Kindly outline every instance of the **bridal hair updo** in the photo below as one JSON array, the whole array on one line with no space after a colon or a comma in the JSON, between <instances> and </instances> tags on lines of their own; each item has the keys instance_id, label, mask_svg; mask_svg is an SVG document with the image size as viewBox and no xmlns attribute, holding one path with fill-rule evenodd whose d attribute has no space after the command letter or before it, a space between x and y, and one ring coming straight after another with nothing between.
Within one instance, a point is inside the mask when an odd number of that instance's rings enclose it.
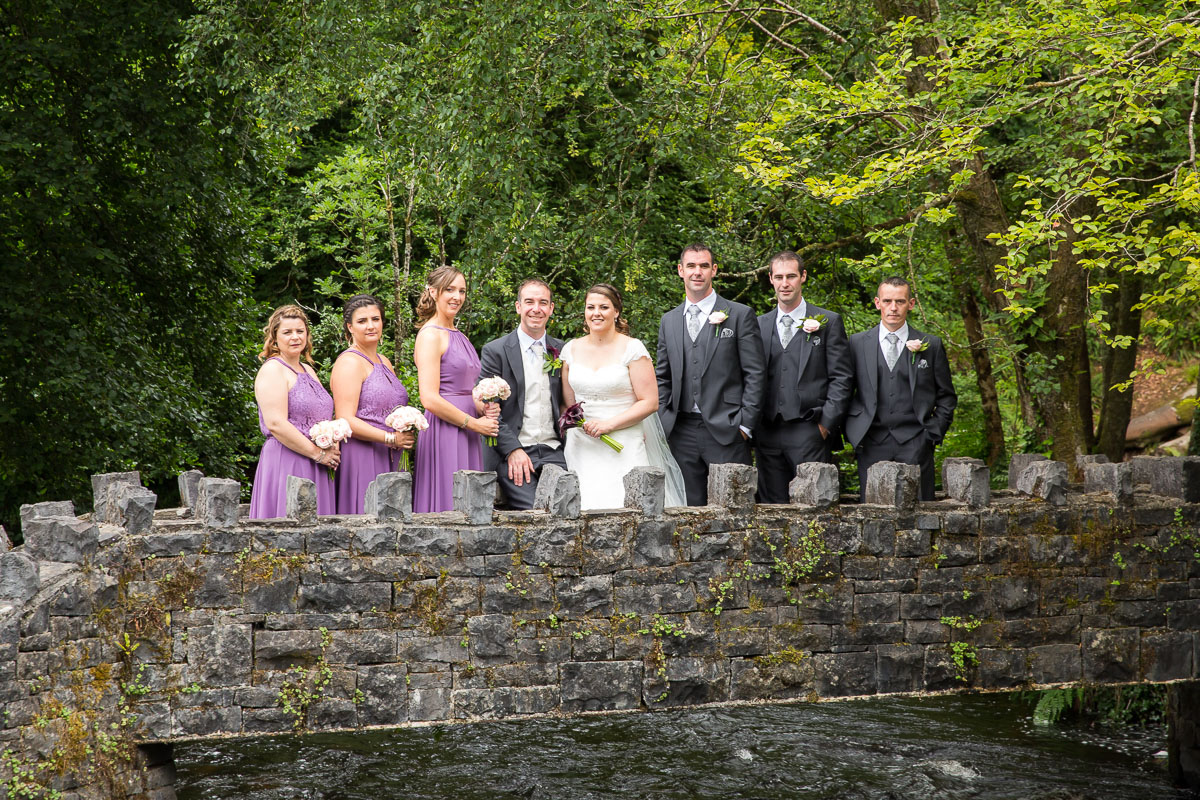
<instances>
[{"instance_id":1,"label":"bridal hair updo","mask_svg":"<svg viewBox=\"0 0 1200 800\"><path fill-rule=\"evenodd\" d=\"M263 361L278 355L280 351L277 342L277 335L284 319L300 319L304 324L306 332L306 345L301 354L302 359L313 365L311 327L307 316L303 309L297 305L289 304L277 308L271 315L264 329L264 342L262 350L258 355L259 360Z\"/></svg>"},{"instance_id":2,"label":"bridal hair updo","mask_svg":"<svg viewBox=\"0 0 1200 800\"><path fill-rule=\"evenodd\" d=\"M612 284L602 283L591 285L585 292L585 303L587 294L599 294L610 300L617 314L614 324L615 330L619 333L628 335L630 331L630 326L626 318L622 317L623 309L623 304L620 293Z\"/></svg>"},{"instance_id":3,"label":"bridal hair updo","mask_svg":"<svg viewBox=\"0 0 1200 800\"><path fill-rule=\"evenodd\" d=\"M350 328L355 312L360 309L373 306L379 309L381 321L381 332L387 328L386 310L381 302L374 296L367 294L358 294L346 301L343 310L343 335L347 342L353 343L353 338L350 332Z\"/></svg>"},{"instance_id":4,"label":"bridal hair updo","mask_svg":"<svg viewBox=\"0 0 1200 800\"><path fill-rule=\"evenodd\" d=\"M426 280L426 286L417 302L416 313L418 325L422 324L432 318L436 312L437 299L443 291L449 287L457 277L462 277L465 283L466 276L459 270L449 265L442 265L430 272Z\"/></svg>"}]
</instances>

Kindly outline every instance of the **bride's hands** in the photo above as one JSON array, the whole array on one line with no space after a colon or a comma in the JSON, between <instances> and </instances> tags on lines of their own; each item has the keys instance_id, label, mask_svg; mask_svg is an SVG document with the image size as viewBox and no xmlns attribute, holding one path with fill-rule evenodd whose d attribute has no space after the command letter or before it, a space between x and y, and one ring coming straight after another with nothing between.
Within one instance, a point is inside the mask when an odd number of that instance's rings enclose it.
<instances>
[{"instance_id":1,"label":"bride's hands","mask_svg":"<svg viewBox=\"0 0 1200 800\"><path fill-rule=\"evenodd\" d=\"M600 420L598 421L588 421L583 423L582 427L585 433L592 437L597 438L605 434L611 433L615 428L606 420Z\"/></svg>"}]
</instances>

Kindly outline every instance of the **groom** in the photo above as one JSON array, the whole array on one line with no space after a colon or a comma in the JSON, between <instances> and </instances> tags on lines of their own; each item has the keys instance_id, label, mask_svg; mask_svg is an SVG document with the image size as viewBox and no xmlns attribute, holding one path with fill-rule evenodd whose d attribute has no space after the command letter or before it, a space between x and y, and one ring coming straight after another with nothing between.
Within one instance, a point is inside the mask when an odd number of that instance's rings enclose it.
<instances>
[{"instance_id":1,"label":"groom","mask_svg":"<svg viewBox=\"0 0 1200 800\"><path fill-rule=\"evenodd\" d=\"M509 384L511 395L500 403L500 424L495 447L484 447L485 469L495 470L512 509L525 510L533 508L538 478L544 465L552 463L567 469L556 424L562 407L561 362L557 361L563 342L546 334L546 327L554 309L550 286L540 279L530 278L519 285L515 307L520 320L517 330L485 345L482 350L480 378L499 376Z\"/></svg>"},{"instance_id":2,"label":"groom","mask_svg":"<svg viewBox=\"0 0 1200 800\"><path fill-rule=\"evenodd\" d=\"M677 271L684 284L686 302L662 315L658 337L656 370L659 393L659 414L673 454L683 474L688 505L708 504L708 465L723 463L751 464L748 440L758 419L763 395L764 358L759 328L754 312L748 307L722 298L711 288L717 269L710 247L692 243L682 250Z\"/></svg>"}]
</instances>

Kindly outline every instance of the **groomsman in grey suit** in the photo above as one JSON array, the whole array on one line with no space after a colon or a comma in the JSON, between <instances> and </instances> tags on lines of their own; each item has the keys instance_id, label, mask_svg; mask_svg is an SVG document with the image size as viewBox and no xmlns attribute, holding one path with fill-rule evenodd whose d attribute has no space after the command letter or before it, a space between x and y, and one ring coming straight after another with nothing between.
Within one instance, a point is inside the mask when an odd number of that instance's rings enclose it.
<instances>
[{"instance_id":1,"label":"groomsman in grey suit","mask_svg":"<svg viewBox=\"0 0 1200 800\"><path fill-rule=\"evenodd\" d=\"M796 464L808 462L832 463L834 446L840 446L840 434L852 392L854 378L847 337L841 315L804 300L801 290L808 276L799 254L784 250L770 259L770 279L777 297L777 307L758 318L766 363L766 384L761 421L755 435L758 472L758 501L765 503L788 503L788 485L796 472Z\"/></svg>"},{"instance_id":2,"label":"groomsman in grey suit","mask_svg":"<svg viewBox=\"0 0 1200 800\"><path fill-rule=\"evenodd\" d=\"M682 250L677 270L684 284L686 301L662 316L658 336L656 373L659 391L659 415L672 452L683 474L688 505L707 505L708 465L720 463L751 463L748 440L758 420L763 395L764 359L759 329L752 309L721 297L711 288L717 269L710 247L693 243Z\"/></svg>"},{"instance_id":3,"label":"groomsman in grey suit","mask_svg":"<svg viewBox=\"0 0 1200 800\"><path fill-rule=\"evenodd\" d=\"M562 409L561 363L557 357L564 343L546 334L546 327L554 309L550 287L541 279L527 279L518 288L516 309L521 321L516 331L484 345L481 354L481 378L499 376L509 384L511 395L500 403L500 420L496 446L484 448L485 469L495 470L511 508L523 510L532 508L539 476L544 465L552 463L566 469L561 439L557 430L557 421Z\"/></svg>"},{"instance_id":4,"label":"groomsman in grey suit","mask_svg":"<svg viewBox=\"0 0 1200 800\"><path fill-rule=\"evenodd\" d=\"M941 443L951 424L957 400L943 343L938 337L918 330L907 322L907 316L915 302L909 282L900 277L889 277L880 284L874 302L881 315L881 325L852 336L850 341L856 385L846 423L847 436L856 450L863 499L870 466L883 460L919 465L921 469L921 500L932 500L934 495L934 447Z\"/></svg>"}]
</instances>

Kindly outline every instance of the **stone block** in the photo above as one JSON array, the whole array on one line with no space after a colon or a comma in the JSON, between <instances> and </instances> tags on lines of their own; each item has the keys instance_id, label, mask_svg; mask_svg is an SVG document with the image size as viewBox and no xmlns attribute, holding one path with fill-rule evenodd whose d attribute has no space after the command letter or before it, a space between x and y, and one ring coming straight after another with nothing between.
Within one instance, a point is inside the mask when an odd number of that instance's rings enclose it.
<instances>
[{"instance_id":1,"label":"stone block","mask_svg":"<svg viewBox=\"0 0 1200 800\"><path fill-rule=\"evenodd\" d=\"M1181 490L1179 496L1185 503L1200 503L1200 457L1190 456L1181 459Z\"/></svg>"},{"instance_id":2,"label":"stone block","mask_svg":"<svg viewBox=\"0 0 1200 800\"><path fill-rule=\"evenodd\" d=\"M22 531L30 520L49 517L76 517L73 501L50 501L38 503L21 505L19 513Z\"/></svg>"},{"instance_id":3,"label":"stone block","mask_svg":"<svg viewBox=\"0 0 1200 800\"><path fill-rule=\"evenodd\" d=\"M865 503L883 505L905 510L914 508L918 500L920 491L920 466L891 462L879 462L872 466L868 472L865 496Z\"/></svg>"},{"instance_id":4,"label":"stone block","mask_svg":"<svg viewBox=\"0 0 1200 800\"><path fill-rule=\"evenodd\" d=\"M34 596L40 588L39 570L37 561L24 552L10 551L0 554L0 603L11 602L21 605Z\"/></svg>"},{"instance_id":5,"label":"stone block","mask_svg":"<svg viewBox=\"0 0 1200 800\"><path fill-rule=\"evenodd\" d=\"M405 664L388 664L382 665L360 667L357 671L357 688L362 694L363 699L359 709L360 723L364 725L391 725L403 723L408 720L408 690L406 681L408 673Z\"/></svg>"},{"instance_id":6,"label":"stone block","mask_svg":"<svg viewBox=\"0 0 1200 800\"><path fill-rule=\"evenodd\" d=\"M827 508L837 503L840 496L840 486L837 465L815 462L797 464L795 476L789 484L789 501L795 505L819 508Z\"/></svg>"},{"instance_id":7,"label":"stone block","mask_svg":"<svg viewBox=\"0 0 1200 800\"><path fill-rule=\"evenodd\" d=\"M1168 457L1136 456L1129 462L1133 468L1135 484L1148 484L1151 493L1163 496L1179 498L1187 502L1200 502L1200 457L1191 456L1182 458Z\"/></svg>"},{"instance_id":8,"label":"stone block","mask_svg":"<svg viewBox=\"0 0 1200 800\"><path fill-rule=\"evenodd\" d=\"M943 484L949 498L968 504L970 508L981 508L990 504L990 473L986 465L982 460L971 458L946 458L943 463Z\"/></svg>"},{"instance_id":9,"label":"stone block","mask_svg":"<svg viewBox=\"0 0 1200 800\"><path fill-rule=\"evenodd\" d=\"M12 549L12 543L3 525L0 525L0 553L7 552Z\"/></svg>"},{"instance_id":10,"label":"stone block","mask_svg":"<svg viewBox=\"0 0 1200 800\"><path fill-rule=\"evenodd\" d=\"M1107 455L1101 454L1084 454L1080 455L1076 455L1075 462L1076 468L1079 473L1083 473L1086 469L1088 465L1105 464L1111 463Z\"/></svg>"},{"instance_id":11,"label":"stone block","mask_svg":"<svg viewBox=\"0 0 1200 800\"><path fill-rule=\"evenodd\" d=\"M181 507L194 511L199 501L200 484L204 476L200 470L189 470L178 474L177 483L180 496Z\"/></svg>"},{"instance_id":12,"label":"stone block","mask_svg":"<svg viewBox=\"0 0 1200 800\"><path fill-rule=\"evenodd\" d=\"M581 514L581 495L579 477L575 472L568 471L558 474L550 483L546 505L546 509L551 516L562 519L578 519ZM538 490L541 491L544 480L540 478Z\"/></svg>"},{"instance_id":13,"label":"stone block","mask_svg":"<svg viewBox=\"0 0 1200 800\"><path fill-rule=\"evenodd\" d=\"M677 553L673 542L676 533L675 524L669 520L647 519L638 525L633 545L633 566L664 566L674 563L677 559Z\"/></svg>"},{"instance_id":14,"label":"stone block","mask_svg":"<svg viewBox=\"0 0 1200 800\"><path fill-rule=\"evenodd\" d=\"M381 520L412 520L413 493L412 473L406 472L381 473L371 483L366 490L364 513L374 515Z\"/></svg>"},{"instance_id":15,"label":"stone block","mask_svg":"<svg viewBox=\"0 0 1200 800\"><path fill-rule=\"evenodd\" d=\"M923 670L925 659L925 649L922 645L906 644L881 644L876 648L877 666L877 689L879 693L917 692L923 689Z\"/></svg>"},{"instance_id":16,"label":"stone block","mask_svg":"<svg viewBox=\"0 0 1200 800\"><path fill-rule=\"evenodd\" d=\"M1114 629L1086 629L1081 632L1081 641L1083 680L1091 682L1126 682L1138 679L1140 631L1135 628L1118 628Z\"/></svg>"},{"instance_id":17,"label":"stone block","mask_svg":"<svg viewBox=\"0 0 1200 800\"><path fill-rule=\"evenodd\" d=\"M1038 685L1074 682L1080 681L1082 670L1080 648L1075 644L1049 644L1030 648L1030 675L1033 682Z\"/></svg>"},{"instance_id":18,"label":"stone block","mask_svg":"<svg viewBox=\"0 0 1200 800\"><path fill-rule=\"evenodd\" d=\"M205 477L201 480L195 516L200 521L207 527L216 528L229 528L237 526L241 487L237 480Z\"/></svg>"},{"instance_id":19,"label":"stone block","mask_svg":"<svg viewBox=\"0 0 1200 800\"><path fill-rule=\"evenodd\" d=\"M665 471L657 467L635 467L624 476L625 499L624 507L639 510L646 519L662 519L665 503Z\"/></svg>"},{"instance_id":20,"label":"stone block","mask_svg":"<svg viewBox=\"0 0 1200 800\"><path fill-rule=\"evenodd\" d=\"M713 660L689 657L667 658L665 665L665 676L655 672L646 674L646 679L643 684L643 700L648 707L696 705L728 701L729 682L729 672L726 659Z\"/></svg>"},{"instance_id":21,"label":"stone block","mask_svg":"<svg viewBox=\"0 0 1200 800\"><path fill-rule=\"evenodd\" d=\"M1089 463L1083 464L1084 488L1085 493L1109 493L1117 503L1127 503L1132 500L1134 493L1134 471L1131 463L1111 463L1105 462Z\"/></svg>"},{"instance_id":22,"label":"stone block","mask_svg":"<svg viewBox=\"0 0 1200 800\"><path fill-rule=\"evenodd\" d=\"M317 524L317 495L316 484L312 480L293 475L288 475L286 483L285 493L286 499L286 517L300 526L312 526Z\"/></svg>"},{"instance_id":23,"label":"stone block","mask_svg":"<svg viewBox=\"0 0 1200 800\"><path fill-rule=\"evenodd\" d=\"M153 524L154 512L158 498L155 493L139 484L117 484L110 489L110 497L115 507L116 524L122 525L130 535L140 535L148 531Z\"/></svg>"},{"instance_id":24,"label":"stone block","mask_svg":"<svg viewBox=\"0 0 1200 800\"><path fill-rule=\"evenodd\" d=\"M607 662L568 662L561 665L561 707L564 712L634 710L641 706L643 664L639 661L611 661Z\"/></svg>"},{"instance_id":25,"label":"stone block","mask_svg":"<svg viewBox=\"0 0 1200 800\"><path fill-rule=\"evenodd\" d=\"M473 661L484 663L497 660L506 661L512 660L514 649L514 629L512 616L503 614L486 614L471 617L467 623L470 654Z\"/></svg>"},{"instance_id":26,"label":"stone block","mask_svg":"<svg viewBox=\"0 0 1200 800\"><path fill-rule=\"evenodd\" d=\"M188 660L188 679L206 687L233 686L249 684L253 665L251 624L221 624L221 625L193 627L188 632L187 654Z\"/></svg>"},{"instance_id":27,"label":"stone block","mask_svg":"<svg viewBox=\"0 0 1200 800\"><path fill-rule=\"evenodd\" d=\"M469 524L481 525L490 523L493 515L497 480L496 472L461 470L455 473L453 479L453 509L465 514Z\"/></svg>"},{"instance_id":28,"label":"stone block","mask_svg":"<svg viewBox=\"0 0 1200 800\"><path fill-rule=\"evenodd\" d=\"M1021 475L1027 467L1034 463L1050 460L1045 456L1040 454L1014 454L1010 460L1008 479L1008 488L1014 490L1018 489L1018 485Z\"/></svg>"},{"instance_id":29,"label":"stone block","mask_svg":"<svg viewBox=\"0 0 1200 800\"><path fill-rule=\"evenodd\" d=\"M757 490L757 469L751 466L740 464L711 464L709 468L708 483L709 504L723 507L734 513L753 513L755 506L755 497Z\"/></svg>"},{"instance_id":30,"label":"stone block","mask_svg":"<svg viewBox=\"0 0 1200 800\"><path fill-rule=\"evenodd\" d=\"M93 489L93 519L99 523L107 523L120 524L114 501L114 489L121 484L141 486L140 473L136 471L99 474L91 475L91 481Z\"/></svg>"},{"instance_id":31,"label":"stone block","mask_svg":"<svg viewBox=\"0 0 1200 800\"><path fill-rule=\"evenodd\" d=\"M33 519L24 527L25 553L40 561L70 562L77 563L93 558L99 547L99 528L94 524L71 517L46 517Z\"/></svg>"},{"instance_id":32,"label":"stone block","mask_svg":"<svg viewBox=\"0 0 1200 800\"><path fill-rule=\"evenodd\" d=\"M1189 632L1166 632L1144 634L1141 641L1141 663L1145 671L1144 680L1156 682L1188 679L1193 677L1193 651L1192 644L1193 634Z\"/></svg>"},{"instance_id":33,"label":"stone block","mask_svg":"<svg viewBox=\"0 0 1200 800\"><path fill-rule=\"evenodd\" d=\"M538 510L548 511L551 499L553 487L558 478L567 471L556 464L546 464L542 468L535 494L533 509Z\"/></svg>"},{"instance_id":34,"label":"stone block","mask_svg":"<svg viewBox=\"0 0 1200 800\"><path fill-rule=\"evenodd\" d=\"M877 685L876 666L876 655L870 652L848 652L846 653L818 653L813 656L814 670L814 681L817 693L821 697L834 697L875 694Z\"/></svg>"},{"instance_id":35,"label":"stone block","mask_svg":"<svg viewBox=\"0 0 1200 800\"><path fill-rule=\"evenodd\" d=\"M1058 461L1040 460L1032 463L1023 470L1017 482L1017 490L1023 494L1043 499L1050 505L1060 506L1066 504L1066 492L1069 482L1066 464Z\"/></svg>"}]
</instances>

